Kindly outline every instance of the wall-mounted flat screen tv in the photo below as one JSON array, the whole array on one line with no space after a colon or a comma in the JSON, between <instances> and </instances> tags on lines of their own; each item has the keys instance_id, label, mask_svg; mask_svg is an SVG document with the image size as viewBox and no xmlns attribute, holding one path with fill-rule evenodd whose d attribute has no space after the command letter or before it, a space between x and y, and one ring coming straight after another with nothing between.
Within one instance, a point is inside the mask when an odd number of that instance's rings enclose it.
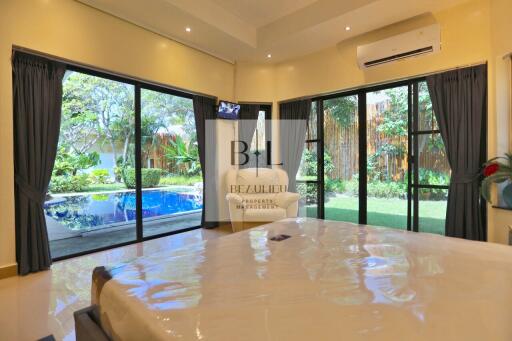
<instances>
[{"instance_id":1,"label":"wall-mounted flat screen tv","mask_svg":"<svg viewBox=\"0 0 512 341\"><path fill-rule=\"evenodd\" d=\"M238 104L226 101L220 101L219 104L218 114L218 118L225 119L233 120L237 120L239 117L240 105Z\"/></svg>"}]
</instances>

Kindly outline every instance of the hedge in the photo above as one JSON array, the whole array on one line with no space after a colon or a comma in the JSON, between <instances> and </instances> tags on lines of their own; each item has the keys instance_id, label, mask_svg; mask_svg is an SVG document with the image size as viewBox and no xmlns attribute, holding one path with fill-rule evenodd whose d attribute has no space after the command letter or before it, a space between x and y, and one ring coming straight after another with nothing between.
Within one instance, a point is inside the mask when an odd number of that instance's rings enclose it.
<instances>
[{"instance_id":1,"label":"hedge","mask_svg":"<svg viewBox=\"0 0 512 341\"><path fill-rule=\"evenodd\" d=\"M155 187L159 184L161 175L162 174L162 170L158 168L142 168L141 170L142 188L146 188ZM132 189L136 188L135 172L135 168L125 168L122 173L123 182L127 188Z\"/></svg>"}]
</instances>

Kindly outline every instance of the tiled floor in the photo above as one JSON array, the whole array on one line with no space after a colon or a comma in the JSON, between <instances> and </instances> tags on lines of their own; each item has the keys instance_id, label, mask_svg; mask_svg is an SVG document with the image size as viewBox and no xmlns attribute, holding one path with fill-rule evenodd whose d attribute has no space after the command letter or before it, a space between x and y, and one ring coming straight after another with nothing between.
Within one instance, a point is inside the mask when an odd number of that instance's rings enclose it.
<instances>
[{"instance_id":1,"label":"tiled floor","mask_svg":"<svg viewBox=\"0 0 512 341\"><path fill-rule=\"evenodd\" d=\"M0 280L0 340L12 341L19 340L34 340L52 334L58 340L75 340L74 329L73 312L88 305L90 301L90 289L92 269L100 265L110 265L118 263L165 249L183 247L204 240L212 239L229 233L226 228L210 230L200 229L119 248L54 263L51 270L20 277L14 277Z\"/></svg>"}]
</instances>

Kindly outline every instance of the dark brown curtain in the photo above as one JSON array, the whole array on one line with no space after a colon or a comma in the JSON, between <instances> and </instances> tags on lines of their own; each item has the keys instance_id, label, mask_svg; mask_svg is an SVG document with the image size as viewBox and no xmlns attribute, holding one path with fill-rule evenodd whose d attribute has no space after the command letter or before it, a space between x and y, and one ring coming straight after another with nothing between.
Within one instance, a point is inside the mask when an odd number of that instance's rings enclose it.
<instances>
[{"instance_id":1,"label":"dark brown curtain","mask_svg":"<svg viewBox=\"0 0 512 341\"><path fill-rule=\"evenodd\" d=\"M203 181L203 199L202 222L202 227L211 228L218 226L218 205L217 190L216 186L217 182L217 171L215 150L216 142L216 131L214 121L216 118L216 99L214 98L197 95L193 97L193 103L199 152Z\"/></svg>"},{"instance_id":2,"label":"dark brown curtain","mask_svg":"<svg viewBox=\"0 0 512 341\"><path fill-rule=\"evenodd\" d=\"M280 157L283 164L282 167L287 173L289 178L289 191L294 192L296 189L296 177L300 164L305 143L306 130L311 108L311 100L306 100L297 101L284 103L280 104Z\"/></svg>"},{"instance_id":3,"label":"dark brown curtain","mask_svg":"<svg viewBox=\"0 0 512 341\"><path fill-rule=\"evenodd\" d=\"M258 116L259 115L260 105L254 104L242 104L240 109L238 125L238 137L239 141L243 141L248 144L248 149L245 154L249 155L249 159L247 163L241 164L245 161L245 157L239 153L239 160L240 168L256 167L256 156L250 153L250 147L254 133L256 129ZM258 160L258 167L265 167L265 161L260 157Z\"/></svg>"},{"instance_id":4,"label":"dark brown curtain","mask_svg":"<svg viewBox=\"0 0 512 341\"><path fill-rule=\"evenodd\" d=\"M33 272L48 269L51 264L48 236L43 206L51 177L57 150L59 135L61 115L62 91L62 81L65 70L65 65L23 53L16 52L13 58L13 89L15 189L17 260L20 274L24 275Z\"/></svg>"},{"instance_id":5,"label":"dark brown curtain","mask_svg":"<svg viewBox=\"0 0 512 341\"><path fill-rule=\"evenodd\" d=\"M487 111L487 65L461 69L427 77L428 86L435 114L445 146L448 159L452 172L448 198L448 203L446 217L446 235L454 237L476 240L486 240L486 233L483 222L479 186L479 173L481 166L485 160L485 135Z\"/></svg>"}]
</instances>

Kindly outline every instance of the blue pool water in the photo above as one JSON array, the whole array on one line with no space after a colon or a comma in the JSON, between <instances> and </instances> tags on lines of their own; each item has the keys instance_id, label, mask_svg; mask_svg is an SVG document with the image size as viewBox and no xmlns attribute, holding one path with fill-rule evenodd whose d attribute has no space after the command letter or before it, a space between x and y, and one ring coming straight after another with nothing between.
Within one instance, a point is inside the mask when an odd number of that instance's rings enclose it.
<instances>
[{"instance_id":1,"label":"blue pool water","mask_svg":"<svg viewBox=\"0 0 512 341\"><path fill-rule=\"evenodd\" d=\"M134 222L136 217L136 202L135 192L118 192L99 194L87 194L61 197L45 203L44 208L46 215L65 225L72 230L91 230L98 226L127 222ZM143 218L155 218L168 215L198 210L202 208L202 195L193 192L187 193L177 192L170 190L161 189L157 190L142 190L142 212Z\"/></svg>"}]
</instances>

